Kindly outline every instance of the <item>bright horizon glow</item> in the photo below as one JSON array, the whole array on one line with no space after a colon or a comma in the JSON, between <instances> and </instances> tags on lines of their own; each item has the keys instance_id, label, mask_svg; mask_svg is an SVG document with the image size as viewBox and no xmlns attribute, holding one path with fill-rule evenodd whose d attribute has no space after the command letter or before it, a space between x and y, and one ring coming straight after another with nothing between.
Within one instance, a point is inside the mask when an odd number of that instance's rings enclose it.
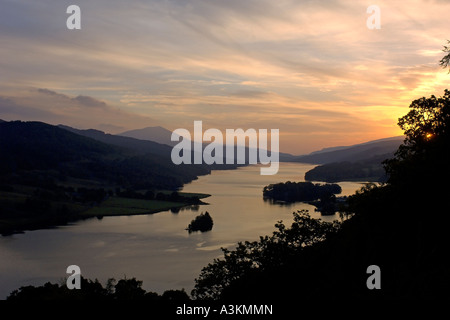
<instances>
[{"instance_id":1,"label":"bright horizon glow","mask_svg":"<svg viewBox=\"0 0 450 320\"><path fill-rule=\"evenodd\" d=\"M311 1L285 0L280 1L256 0L166 0L95 1L80 0L76 3L81 9L81 30L67 30L66 25L66 10L70 3L45 0L0 0L2 9L0 15L0 120L42 121L53 124L64 124L79 128L95 128L112 134L155 125L170 129L191 128L194 120L202 120L205 128L232 129L280 129L280 152L303 154L327 147L349 145L403 134L397 126L397 119L406 114L411 101L424 96L442 95L450 79L450 75L439 66L443 46L450 37L448 15L450 2L441 0L381 1L376 2L341 0ZM381 30L369 30L366 26L367 6L377 4L381 10Z\"/></svg>"}]
</instances>

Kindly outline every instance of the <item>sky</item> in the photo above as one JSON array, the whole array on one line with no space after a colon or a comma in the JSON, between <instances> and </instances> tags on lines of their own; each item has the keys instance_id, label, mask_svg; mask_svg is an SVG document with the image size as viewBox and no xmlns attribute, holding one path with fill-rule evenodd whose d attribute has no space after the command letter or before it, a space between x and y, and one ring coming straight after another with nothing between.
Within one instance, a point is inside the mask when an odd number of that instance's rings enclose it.
<instances>
[{"instance_id":1,"label":"sky","mask_svg":"<svg viewBox=\"0 0 450 320\"><path fill-rule=\"evenodd\" d=\"M388 1L354 0L96 0L0 0L0 120L42 121L52 124L64 124L79 128L96 128L112 134L150 126L162 126L170 130L181 128L192 130L195 119L203 121L203 128L234 129L280 129L280 151L296 154L303 154L326 147L354 144L402 134L397 125L398 118L407 113L411 101L424 96L442 95L450 79L448 72L439 66L443 47L450 38L450 0L394 0ZM81 10L81 30L69 30L66 26L68 5L77 4ZM371 4L380 7L381 29L369 29L365 23L371 14L366 11Z\"/></svg>"}]
</instances>

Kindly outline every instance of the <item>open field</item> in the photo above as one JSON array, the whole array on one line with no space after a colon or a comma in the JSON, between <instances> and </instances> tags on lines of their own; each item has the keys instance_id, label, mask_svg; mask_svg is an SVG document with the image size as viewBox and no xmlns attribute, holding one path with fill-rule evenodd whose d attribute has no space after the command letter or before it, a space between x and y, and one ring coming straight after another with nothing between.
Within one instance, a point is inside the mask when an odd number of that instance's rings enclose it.
<instances>
[{"instance_id":1,"label":"open field","mask_svg":"<svg viewBox=\"0 0 450 320\"><path fill-rule=\"evenodd\" d=\"M161 211L170 210L171 208L182 207L186 205L185 203L165 201L134 199L118 197L111 197L103 202L99 205L91 208L81 214L82 217L105 216L130 215L155 213Z\"/></svg>"}]
</instances>

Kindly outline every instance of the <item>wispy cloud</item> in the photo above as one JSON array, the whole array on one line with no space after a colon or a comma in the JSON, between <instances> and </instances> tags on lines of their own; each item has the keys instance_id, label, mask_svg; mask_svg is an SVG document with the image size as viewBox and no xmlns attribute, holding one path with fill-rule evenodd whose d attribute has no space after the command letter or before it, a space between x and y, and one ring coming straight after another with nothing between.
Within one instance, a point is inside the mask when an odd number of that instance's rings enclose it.
<instances>
[{"instance_id":1,"label":"wispy cloud","mask_svg":"<svg viewBox=\"0 0 450 320\"><path fill-rule=\"evenodd\" d=\"M368 2L347 0L312 1L282 0L175 0L159 1L77 0L82 12L82 29L75 31L66 30L66 9L71 1L50 1L0 0L0 50L1 118L7 112L12 117L38 117L42 120L65 122L72 125L135 128L157 123L172 129L191 126L194 120L203 120L219 128L231 127L280 128L284 151L299 153L335 144L348 144L398 134L396 119L405 113L411 100L423 96L442 93L448 82L448 75L438 64L450 25L447 17L450 6L448 1L428 0L394 1L380 0L375 2L381 9L381 30L367 30L366 23Z\"/></svg>"},{"instance_id":2,"label":"wispy cloud","mask_svg":"<svg viewBox=\"0 0 450 320\"><path fill-rule=\"evenodd\" d=\"M108 132L117 133L134 127L134 125L143 126L156 125L155 121L149 117L144 117L131 113L125 111L89 96L77 96L73 97L43 88L29 88L20 90L4 92L4 88L0 88L0 114L3 119L8 120L34 120L47 122L53 124L70 124L80 128L99 128Z\"/></svg>"}]
</instances>

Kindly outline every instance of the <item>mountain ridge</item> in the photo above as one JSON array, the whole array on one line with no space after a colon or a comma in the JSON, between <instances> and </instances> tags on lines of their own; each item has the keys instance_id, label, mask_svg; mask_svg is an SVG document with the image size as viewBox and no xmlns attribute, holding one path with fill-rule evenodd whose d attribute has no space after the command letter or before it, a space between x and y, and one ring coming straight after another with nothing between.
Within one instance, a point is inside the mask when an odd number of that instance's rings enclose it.
<instances>
[{"instance_id":1,"label":"mountain ridge","mask_svg":"<svg viewBox=\"0 0 450 320\"><path fill-rule=\"evenodd\" d=\"M310 154L298 156L294 156L291 161L318 164L326 164L336 162L342 162L347 161L351 162L363 160L379 155L388 154L394 154L398 147L404 140L403 136L396 137L392 137L374 140L345 147L335 147L327 148L310 153Z\"/></svg>"},{"instance_id":2,"label":"mountain ridge","mask_svg":"<svg viewBox=\"0 0 450 320\"><path fill-rule=\"evenodd\" d=\"M149 188L174 190L195 179L199 176L210 173L210 168L203 165L174 165L170 159L170 147L147 141L138 141L136 145L146 146L147 150L128 148L119 144L108 144L93 138L84 136L63 128L41 122L30 122L15 121L0 123L0 170L5 181L18 174L20 179L27 180L32 171L45 170L45 174L58 180L62 177L93 179L126 188L131 187L135 189L142 188ZM95 130L88 130L81 133L93 134L106 139L117 139ZM157 145L167 151L163 154L147 152Z\"/></svg>"},{"instance_id":3,"label":"mountain ridge","mask_svg":"<svg viewBox=\"0 0 450 320\"><path fill-rule=\"evenodd\" d=\"M166 157L170 157L170 155L172 148L164 144L149 140L136 139L136 138L117 135L109 134L97 129L78 129L68 126L60 124L58 127L83 136L91 138L104 143L113 145L125 148L141 154L149 153L159 155Z\"/></svg>"},{"instance_id":4,"label":"mountain ridge","mask_svg":"<svg viewBox=\"0 0 450 320\"><path fill-rule=\"evenodd\" d=\"M179 141L171 141L172 132L164 127L158 126L152 126L150 127L145 127L145 128L129 130L118 134L118 136L130 137L141 140L153 141L159 143L171 146L175 146Z\"/></svg>"},{"instance_id":5,"label":"mountain ridge","mask_svg":"<svg viewBox=\"0 0 450 320\"><path fill-rule=\"evenodd\" d=\"M326 147L322 149L315 151L305 155L299 155L302 156L317 154L347 149L353 147L361 146L373 143L376 143L386 141L399 140L404 139L404 136L394 136L392 137L384 138L367 141L368 142L359 143L351 145L344 146Z\"/></svg>"}]
</instances>

